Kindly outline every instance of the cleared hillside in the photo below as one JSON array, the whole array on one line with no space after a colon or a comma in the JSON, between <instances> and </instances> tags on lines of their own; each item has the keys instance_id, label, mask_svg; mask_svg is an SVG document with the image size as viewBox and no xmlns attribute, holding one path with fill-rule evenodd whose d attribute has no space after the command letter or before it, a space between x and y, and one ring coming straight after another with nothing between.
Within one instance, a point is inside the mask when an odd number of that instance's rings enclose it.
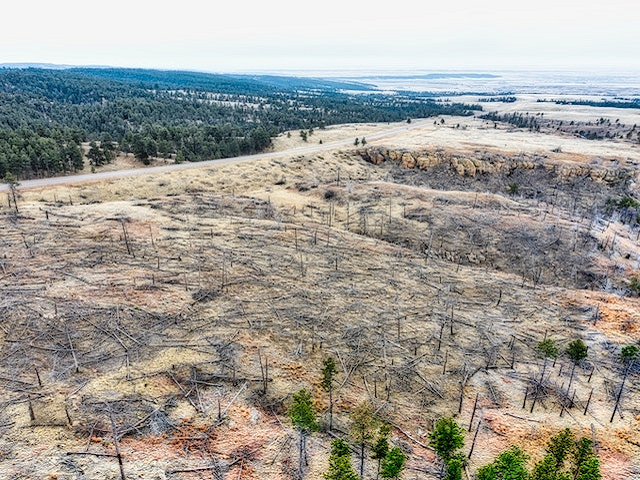
<instances>
[{"instance_id":1,"label":"cleared hillside","mask_svg":"<svg viewBox=\"0 0 640 480\"><path fill-rule=\"evenodd\" d=\"M116 443L128 478L291 478L297 467L297 436L285 416L292 392L309 387L325 420L328 402L319 385L322 362L329 354L338 362L334 435L344 436L355 404L367 400L393 427L392 440L409 454L405 478L437 478L439 466L427 444L434 420L449 414L469 428L475 397L479 402L463 452L469 453L476 427L479 435L468 465L471 473L514 442L538 459L549 436L566 426L595 439L605 478L632 478L640 473L640 419L637 371L627 381L618 413L609 422L622 381L619 347L639 341L640 304L628 284L638 267L638 225L606 202L636 192L635 150L605 158L585 150L552 152L559 138L490 128L482 140L483 122L469 119L468 130L453 127L465 119L447 117L444 124L428 125L403 136L347 149L40 190L18 191L18 213L8 195L0 208L0 309L4 321L1 328L0 469L3 478L119 478ZM563 348L578 337L589 346L589 355L571 377L571 362L562 355L539 381L543 366L535 345L546 336ZM309 441L308 478L323 478L332 436L316 432ZM520 138L537 138L554 147L531 149ZM495 144L511 133L522 136L506 149ZM275 140L278 149L303 140L284 135ZM346 135L362 138L365 134L349 125ZM375 477L375 462L367 461L367 476Z\"/></svg>"}]
</instances>

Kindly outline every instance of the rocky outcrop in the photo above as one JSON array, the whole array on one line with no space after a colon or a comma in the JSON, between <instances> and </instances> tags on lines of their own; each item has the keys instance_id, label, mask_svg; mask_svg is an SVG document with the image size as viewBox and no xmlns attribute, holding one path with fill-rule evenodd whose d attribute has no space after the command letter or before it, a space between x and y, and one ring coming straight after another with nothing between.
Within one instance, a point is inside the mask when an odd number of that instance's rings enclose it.
<instances>
[{"instance_id":1,"label":"rocky outcrop","mask_svg":"<svg viewBox=\"0 0 640 480\"><path fill-rule=\"evenodd\" d=\"M415 151L371 147L357 150L357 154L366 161L376 165L386 162L393 162L401 164L405 168L426 170L443 164L449 167L459 175L473 177L480 174L510 174L517 170L526 171L538 168L550 171L560 178L587 177L595 181L610 183L616 183L629 177L629 173L626 169L616 168L609 168L599 165L589 165L581 163L568 161L560 162L550 160L546 155L533 153L520 153L516 155L510 155L494 152L480 151L467 154L447 151L443 149L427 149Z\"/></svg>"}]
</instances>

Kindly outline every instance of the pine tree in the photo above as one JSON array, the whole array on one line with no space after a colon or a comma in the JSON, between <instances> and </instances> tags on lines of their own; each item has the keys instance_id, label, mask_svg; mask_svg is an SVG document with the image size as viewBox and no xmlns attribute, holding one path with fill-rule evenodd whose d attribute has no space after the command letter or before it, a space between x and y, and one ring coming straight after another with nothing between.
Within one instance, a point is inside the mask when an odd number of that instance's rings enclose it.
<instances>
[{"instance_id":1,"label":"pine tree","mask_svg":"<svg viewBox=\"0 0 640 480\"><path fill-rule=\"evenodd\" d=\"M443 417L437 421L434 429L429 435L429 446L433 448L439 457L443 460L445 464L449 462L456 450L460 449L464 444L464 431L452 417Z\"/></svg>"},{"instance_id":2,"label":"pine tree","mask_svg":"<svg viewBox=\"0 0 640 480\"><path fill-rule=\"evenodd\" d=\"M529 476L526 466L526 462L528 457L520 448L514 445L500 454L492 463L481 467L477 472L477 480L527 480Z\"/></svg>"},{"instance_id":3,"label":"pine tree","mask_svg":"<svg viewBox=\"0 0 640 480\"><path fill-rule=\"evenodd\" d=\"M309 433L317 430L318 426L316 418L316 412L312 400L310 392L303 388L292 395L293 401L288 412L288 415L296 429Z\"/></svg>"},{"instance_id":4,"label":"pine tree","mask_svg":"<svg viewBox=\"0 0 640 480\"><path fill-rule=\"evenodd\" d=\"M593 458L597 458L594 453L592 440L586 437L582 437L577 443L572 454L573 459L572 464L572 469L573 477L577 478L583 465L587 464Z\"/></svg>"},{"instance_id":5,"label":"pine tree","mask_svg":"<svg viewBox=\"0 0 640 480\"><path fill-rule=\"evenodd\" d=\"M547 455L535 465L532 474L532 480L568 480L572 477L565 467L565 460L576 451L576 441L573 433L570 429L566 428L550 439L546 447Z\"/></svg>"},{"instance_id":6,"label":"pine tree","mask_svg":"<svg viewBox=\"0 0 640 480\"><path fill-rule=\"evenodd\" d=\"M626 381L628 375L635 362L640 356L640 349L634 345L627 345L621 349L620 359L625 367L621 386L616 397L616 402L609 422L614 422L615 414L618 409Z\"/></svg>"},{"instance_id":7,"label":"pine tree","mask_svg":"<svg viewBox=\"0 0 640 480\"><path fill-rule=\"evenodd\" d=\"M306 458L306 439L309 434L317 430L319 426L317 422L315 409L312 401L311 394L304 388L293 394L293 401L288 411L288 415L293 425L299 432L299 474L301 479L303 477L304 467L307 463Z\"/></svg>"},{"instance_id":8,"label":"pine tree","mask_svg":"<svg viewBox=\"0 0 640 480\"><path fill-rule=\"evenodd\" d=\"M406 455L401 451L399 447L393 447L382 460L380 476L385 479L397 479L400 475L404 467L406 460Z\"/></svg>"},{"instance_id":9,"label":"pine tree","mask_svg":"<svg viewBox=\"0 0 640 480\"><path fill-rule=\"evenodd\" d=\"M358 405L350 416L352 423L350 431L350 435L354 442L360 449L360 478L364 478L364 469L365 447L366 443L373 437L373 431L375 428L377 422L371 406L368 402L363 402Z\"/></svg>"},{"instance_id":10,"label":"pine tree","mask_svg":"<svg viewBox=\"0 0 640 480\"><path fill-rule=\"evenodd\" d=\"M621 348L621 360L623 364L627 366L632 365L634 361L640 358L640 349L635 345L628 345Z\"/></svg>"},{"instance_id":11,"label":"pine tree","mask_svg":"<svg viewBox=\"0 0 640 480\"><path fill-rule=\"evenodd\" d=\"M601 480L602 476L600 469L599 459L597 457L593 456L581 464L578 470L578 473L575 480Z\"/></svg>"},{"instance_id":12,"label":"pine tree","mask_svg":"<svg viewBox=\"0 0 640 480\"><path fill-rule=\"evenodd\" d=\"M350 455L350 450L347 444L341 439L337 439L332 442L332 446L329 461L329 468L323 475L326 480L357 480L358 478L351 464Z\"/></svg>"},{"instance_id":13,"label":"pine tree","mask_svg":"<svg viewBox=\"0 0 640 480\"><path fill-rule=\"evenodd\" d=\"M446 465L446 475L444 480L462 480L462 474L466 459L464 455L459 453L452 456L449 461Z\"/></svg>"},{"instance_id":14,"label":"pine tree","mask_svg":"<svg viewBox=\"0 0 640 480\"><path fill-rule=\"evenodd\" d=\"M581 339L576 339L569 344L565 352L572 362L572 368L570 376L569 383L567 390L568 392L570 389L575 369L575 368L583 359L587 357L588 348Z\"/></svg>"},{"instance_id":15,"label":"pine tree","mask_svg":"<svg viewBox=\"0 0 640 480\"><path fill-rule=\"evenodd\" d=\"M543 459L536 463L531 476L531 480L558 480L558 473L555 456L551 455L546 455Z\"/></svg>"},{"instance_id":16,"label":"pine tree","mask_svg":"<svg viewBox=\"0 0 640 480\"><path fill-rule=\"evenodd\" d=\"M343 456L338 457L330 457L328 470L323 475L326 480L358 480L358 477L353 468L349 457Z\"/></svg>"},{"instance_id":17,"label":"pine tree","mask_svg":"<svg viewBox=\"0 0 640 480\"><path fill-rule=\"evenodd\" d=\"M350 449L346 442L341 439L337 439L332 442L331 451L331 456L350 456Z\"/></svg>"},{"instance_id":18,"label":"pine tree","mask_svg":"<svg viewBox=\"0 0 640 480\"><path fill-rule=\"evenodd\" d=\"M564 467L564 462L567 457L575 448L575 436L569 428L566 428L550 439L547 446L547 452L554 457L556 464L556 469L560 470Z\"/></svg>"},{"instance_id":19,"label":"pine tree","mask_svg":"<svg viewBox=\"0 0 640 480\"><path fill-rule=\"evenodd\" d=\"M373 455L372 453L371 459L378 460L377 471L377 475L379 475L381 466L381 462L386 456L389 451L389 439L390 427L387 425L382 425L379 429L377 438L372 448Z\"/></svg>"},{"instance_id":20,"label":"pine tree","mask_svg":"<svg viewBox=\"0 0 640 480\"><path fill-rule=\"evenodd\" d=\"M555 343L552 339L547 338L547 339L541 341L537 343L537 348L542 354L545 358L557 358L559 353L558 349Z\"/></svg>"},{"instance_id":21,"label":"pine tree","mask_svg":"<svg viewBox=\"0 0 640 480\"><path fill-rule=\"evenodd\" d=\"M321 381L321 386L324 391L328 392L329 396L329 430L332 430L333 420L333 383L334 377L337 372L336 364L332 357L327 357L323 362L323 366L322 373L323 377Z\"/></svg>"},{"instance_id":22,"label":"pine tree","mask_svg":"<svg viewBox=\"0 0 640 480\"><path fill-rule=\"evenodd\" d=\"M575 365L582 360L587 357L588 348L581 339L576 339L569 344L566 350L566 353Z\"/></svg>"}]
</instances>

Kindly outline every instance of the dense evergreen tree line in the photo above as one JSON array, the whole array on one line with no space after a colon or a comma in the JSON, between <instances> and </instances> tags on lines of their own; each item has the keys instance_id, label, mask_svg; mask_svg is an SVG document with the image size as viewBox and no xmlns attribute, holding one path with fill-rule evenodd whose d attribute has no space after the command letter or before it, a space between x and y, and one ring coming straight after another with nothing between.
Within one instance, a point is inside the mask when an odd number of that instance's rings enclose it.
<instances>
[{"instance_id":1,"label":"dense evergreen tree line","mask_svg":"<svg viewBox=\"0 0 640 480\"><path fill-rule=\"evenodd\" d=\"M482 97L477 101L482 102L492 103L495 102L510 103L514 103L517 99L517 97L512 95L505 95L503 96L486 97Z\"/></svg>"},{"instance_id":2,"label":"dense evergreen tree line","mask_svg":"<svg viewBox=\"0 0 640 480\"><path fill-rule=\"evenodd\" d=\"M480 118L497 122L503 122L508 123L520 128L527 128L533 131L539 131L541 126L539 120L536 116L517 112L505 114L500 114L496 112L490 112L480 116Z\"/></svg>"},{"instance_id":3,"label":"dense evergreen tree line","mask_svg":"<svg viewBox=\"0 0 640 480\"><path fill-rule=\"evenodd\" d=\"M40 128L36 129L20 128L15 130L0 128L0 178L5 178L9 172L16 176L51 175L62 172L73 172L83 167L83 157L78 138L73 133L60 129L52 129Z\"/></svg>"},{"instance_id":4,"label":"dense evergreen tree line","mask_svg":"<svg viewBox=\"0 0 640 480\"><path fill-rule=\"evenodd\" d=\"M554 103L561 105L577 105L599 107L628 108L640 108L640 99L631 99L627 100L603 100L599 101L589 100L555 100ZM538 100L539 102L545 100Z\"/></svg>"},{"instance_id":5,"label":"dense evergreen tree line","mask_svg":"<svg viewBox=\"0 0 640 480\"><path fill-rule=\"evenodd\" d=\"M387 122L445 114L468 115L482 107L455 103L444 103L413 93L390 95L372 92L368 85L317 79L301 79L292 77L219 75L190 72L173 72L135 69L99 69L80 68L64 70L29 69L0 69L0 177L4 178L8 172L19 178L47 176L76 170L83 167L82 142L92 142L87 155L92 165L98 166L113 159L117 150L134 153L145 164L153 157L160 156L178 161L193 161L228 157L259 152L270 146L272 137L285 130L320 128L332 124L359 122ZM368 93L344 94L346 88Z\"/></svg>"}]
</instances>

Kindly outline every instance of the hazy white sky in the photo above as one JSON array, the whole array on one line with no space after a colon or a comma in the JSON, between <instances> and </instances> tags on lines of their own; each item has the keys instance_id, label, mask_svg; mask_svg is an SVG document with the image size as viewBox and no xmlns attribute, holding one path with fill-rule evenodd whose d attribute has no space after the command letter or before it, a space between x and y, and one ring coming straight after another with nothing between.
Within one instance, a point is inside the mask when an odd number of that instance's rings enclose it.
<instances>
[{"instance_id":1,"label":"hazy white sky","mask_svg":"<svg viewBox=\"0 0 640 480\"><path fill-rule=\"evenodd\" d=\"M0 62L31 62L202 70L220 72L291 69L361 69L480 70L520 68L604 68L640 70L640 4L635 0L614 0L595 2L583 0L536 0L525 2L514 0L438 0L388 0L382 3L329 0L318 2L284 0L240 1L182 0L178 2L111 0L101 2L73 0L19 0L4 6L0 31Z\"/></svg>"}]
</instances>

